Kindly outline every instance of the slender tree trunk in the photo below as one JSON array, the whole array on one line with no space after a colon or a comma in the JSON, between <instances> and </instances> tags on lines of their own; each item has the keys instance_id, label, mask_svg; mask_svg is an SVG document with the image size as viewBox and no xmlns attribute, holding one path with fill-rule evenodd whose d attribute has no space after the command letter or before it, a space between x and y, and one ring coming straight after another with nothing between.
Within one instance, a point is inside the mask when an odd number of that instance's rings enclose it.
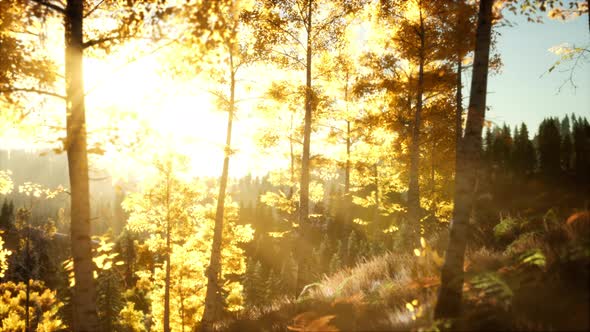
<instances>
[{"instance_id":1,"label":"slender tree trunk","mask_svg":"<svg viewBox=\"0 0 590 332\"><path fill-rule=\"evenodd\" d=\"M460 162L458 149L462 139L463 134L462 123L463 108L462 101L462 87L463 89L462 80L462 63L463 57L457 52L457 67L456 90L456 99L455 122L455 176L457 175L457 171L459 162Z\"/></svg>"},{"instance_id":2,"label":"slender tree trunk","mask_svg":"<svg viewBox=\"0 0 590 332\"><path fill-rule=\"evenodd\" d=\"M166 255L165 259L166 263L165 278L164 310L163 324L164 332L170 332L170 298L171 266L171 227L170 204L170 187L171 183L170 179L172 170L168 168L166 176L166 206L167 210L166 221Z\"/></svg>"},{"instance_id":3,"label":"slender tree trunk","mask_svg":"<svg viewBox=\"0 0 590 332\"><path fill-rule=\"evenodd\" d=\"M433 215L436 208L435 195L436 191L435 174L435 159L436 145L436 141L433 139L431 139L431 154L430 159L431 157L430 174L430 187L431 203L430 210Z\"/></svg>"},{"instance_id":4,"label":"slender tree trunk","mask_svg":"<svg viewBox=\"0 0 590 332\"><path fill-rule=\"evenodd\" d=\"M312 0L308 0L307 7L307 20L306 24L307 38L306 63L306 82L305 107L303 148L301 169L300 190L299 221L300 234L299 245L299 259L296 288L302 289L305 279L305 274L307 270L310 253L309 236L309 194L310 172L310 144L311 132L312 110L312 40L311 36L312 30Z\"/></svg>"},{"instance_id":5,"label":"slender tree trunk","mask_svg":"<svg viewBox=\"0 0 590 332\"><path fill-rule=\"evenodd\" d=\"M378 234L379 230L378 224L379 216L379 206L380 202L379 187L379 165L378 167L379 162L376 162L373 166L374 177L375 191L375 206L373 210L373 223L374 227L373 229L374 235Z\"/></svg>"},{"instance_id":6,"label":"slender tree trunk","mask_svg":"<svg viewBox=\"0 0 590 332\"><path fill-rule=\"evenodd\" d=\"M230 89L230 100L227 125L225 153L219 190L211 254L210 263L207 273L208 281L205 302L205 307L201 323L201 331L213 331L215 322L220 320L223 309L223 299L220 290L220 286L219 277L221 273L221 254L223 234L223 228L224 208L226 189L228 180L229 162L231 151L231 142L233 119L235 108L235 73L234 69L232 51L230 51L230 68L231 72Z\"/></svg>"},{"instance_id":7,"label":"slender tree trunk","mask_svg":"<svg viewBox=\"0 0 590 332\"><path fill-rule=\"evenodd\" d=\"M344 190L345 204L345 222L347 226L351 224L351 218L352 198L350 192L350 184L351 162L351 122L348 118L346 121L347 126L346 131L346 153L345 176ZM348 101L349 103L349 75L347 71L346 75L345 96L346 112L346 116L349 117Z\"/></svg>"},{"instance_id":8,"label":"slender tree trunk","mask_svg":"<svg viewBox=\"0 0 590 332\"><path fill-rule=\"evenodd\" d=\"M25 326L26 332L31 332L30 319L29 309L30 307L30 284L32 264L31 265L30 246L30 226L28 223L28 219L26 219L27 234L25 259L26 263L26 288L25 311Z\"/></svg>"},{"instance_id":9,"label":"slender tree trunk","mask_svg":"<svg viewBox=\"0 0 590 332\"><path fill-rule=\"evenodd\" d=\"M347 225L351 225L351 217L352 199L350 191L350 186L351 164L351 123L347 119L346 144L346 154L345 177L344 189L345 207L345 222Z\"/></svg>"},{"instance_id":10,"label":"slender tree trunk","mask_svg":"<svg viewBox=\"0 0 590 332\"><path fill-rule=\"evenodd\" d=\"M107 331L113 331L113 323L116 318L114 313L112 299L113 301L114 291L115 291L112 283L113 281L111 276L107 276L107 281L106 279L107 284L106 295L107 293L106 304L106 313Z\"/></svg>"},{"instance_id":11,"label":"slender tree trunk","mask_svg":"<svg viewBox=\"0 0 590 332\"><path fill-rule=\"evenodd\" d=\"M456 91L456 112L455 116L456 124L455 122L456 135L455 139L456 143L456 148L455 169L457 169L459 161L458 147L460 144L463 135L462 128L462 116L463 112L462 101L462 57L457 53L457 68Z\"/></svg>"},{"instance_id":12,"label":"slender tree trunk","mask_svg":"<svg viewBox=\"0 0 590 332\"><path fill-rule=\"evenodd\" d=\"M96 304L96 286L93 278L94 266L92 259L89 188L85 109L83 75L83 0L68 0L66 5L65 26L65 65L67 128L67 139L65 144L67 153L71 191L71 244L74 267L75 285L73 295L73 306L74 310L73 325L73 331L98 331L98 322Z\"/></svg>"},{"instance_id":13,"label":"slender tree trunk","mask_svg":"<svg viewBox=\"0 0 590 332\"><path fill-rule=\"evenodd\" d=\"M304 131L301 178L300 191L300 208L299 215L300 227L306 227L308 222L309 206L310 158L310 142L311 132L312 110L312 42L311 38L312 18L312 0L308 0L307 31L306 69L306 82L305 105Z\"/></svg>"},{"instance_id":14,"label":"slender tree trunk","mask_svg":"<svg viewBox=\"0 0 590 332\"><path fill-rule=\"evenodd\" d=\"M416 101L416 110L414 116L414 121L411 139L410 152L410 165L409 176L408 199L408 224L406 227L409 232L407 236L410 243L415 241L414 231L418 229L420 220L420 197L419 178L420 146L420 136L421 116L423 105L424 75L425 53L425 32L421 9L420 10L420 35L419 66L418 83Z\"/></svg>"},{"instance_id":15,"label":"slender tree trunk","mask_svg":"<svg viewBox=\"0 0 590 332\"><path fill-rule=\"evenodd\" d=\"M294 115L295 114L291 113L290 120L290 134L289 138L290 156L290 187L289 192L288 199L291 199L294 193L295 175L295 163L294 146L293 142L294 138L293 136L294 124Z\"/></svg>"},{"instance_id":16,"label":"slender tree trunk","mask_svg":"<svg viewBox=\"0 0 590 332\"><path fill-rule=\"evenodd\" d=\"M492 12L493 0L481 0L479 10L470 99L465 134L458 147L458 157L460 161L457 166L455 181L455 201L453 219L450 230L450 238L441 275L441 286L437 304L435 308L435 318L451 318L456 317L460 314L462 297L464 255L468 233L468 223L473 202L473 195L476 184L481 151L481 138L485 115L487 86L492 20Z\"/></svg>"}]
</instances>

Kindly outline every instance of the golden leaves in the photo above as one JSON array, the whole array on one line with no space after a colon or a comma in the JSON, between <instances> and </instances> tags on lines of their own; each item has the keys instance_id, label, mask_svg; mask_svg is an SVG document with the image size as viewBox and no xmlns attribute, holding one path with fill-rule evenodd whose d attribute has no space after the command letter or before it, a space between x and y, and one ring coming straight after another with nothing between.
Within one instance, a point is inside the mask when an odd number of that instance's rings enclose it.
<instances>
[{"instance_id":1,"label":"golden leaves","mask_svg":"<svg viewBox=\"0 0 590 332\"><path fill-rule=\"evenodd\" d=\"M9 169L4 171L0 171L0 195L6 195L12 192L14 185L11 178L12 173Z\"/></svg>"},{"instance_id":2,"label":"golden leaves","mask_svg":"<svg viewBox=\"0 0 590 332\"><path fill-rule=\"evenodd\" d=\"M4 241L1 236L0 239L0 278L4 277L4 273L8 267L7 263L7 259L11 252L3 247L4 243ZM1 230L0 234L2 234Z\"/></svg>"},{"instance_id":3,"label":"golden leaves","mask_svg":"<svg viewBox=\"0 0 590 332\"><path fill-rule=\"evenodd\" d=\"M57 195L66 191L64 187L60 185L55 189L50 189L43 186L39 184L28 181L18 187L19 193L24 194L25 196L37 198L47 199L51 199L56 197Z\"/></svg>"}]
</instances>

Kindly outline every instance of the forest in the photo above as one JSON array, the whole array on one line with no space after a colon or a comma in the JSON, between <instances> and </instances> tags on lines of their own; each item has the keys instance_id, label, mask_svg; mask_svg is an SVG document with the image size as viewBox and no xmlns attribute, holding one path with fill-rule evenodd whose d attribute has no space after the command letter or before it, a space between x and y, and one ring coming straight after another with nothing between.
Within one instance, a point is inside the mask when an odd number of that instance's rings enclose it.
<instances>
[{"instance_id":1,"label":"forest","mask_svg":"<svg viewBox=\"0 0 590 332\"><path fill-rule=\"evenodd\" d=\"M590 325L590 41L589 0L0 0L0 331L78 332L217 331L589 331ZM518 24L537 27L552 21L571 32L548 51L553 57L520 57L521 68L532 62L544 68L533 80L500 80L510 74L526 77L508 65L518 52L526 52L526 37L516 37ZM550 82L550 94L541 91L523 96L524 104L494 83L523 94L538 82ZM509 35L519 38L522 50L509 49L503 41ZM534 44L558 34L535 35Z\"/></svg>"}]
</instances>

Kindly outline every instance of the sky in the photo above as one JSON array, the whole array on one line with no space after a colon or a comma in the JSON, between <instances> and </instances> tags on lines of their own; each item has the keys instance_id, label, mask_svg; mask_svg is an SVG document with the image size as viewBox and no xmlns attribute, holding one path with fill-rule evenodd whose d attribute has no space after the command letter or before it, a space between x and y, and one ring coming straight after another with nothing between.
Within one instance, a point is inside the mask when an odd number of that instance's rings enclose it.
<instances>
[{"instance_id":1,"label":"sky","mask_svg":"<svg viewBox=\"0 0 590 332\"><path fill-rule=\"evenodd\" d=\"M576 46L590 46L590 34L588 28L588 18L586 14L574 20L565 22L546 19L543 24L526 22L523 17L506 16L516 26L495 28L499 33L497 48L501 55L503 66L501 73L489 77L488 94L488 105L490 109L485 118L501 126L504 122L512 126L524 121L529 128L531 135L537 130L539 124L545 117L552 116L562 117L573 112L590 118L590 56L574 71L575 88L567 84L560 88L564 82L568 80L570 73L562 70L569 69L569 64L547 74L548 69L558 60L558 56L549 51L551 47L565 43Z\"/></svg>"}]
</instances>

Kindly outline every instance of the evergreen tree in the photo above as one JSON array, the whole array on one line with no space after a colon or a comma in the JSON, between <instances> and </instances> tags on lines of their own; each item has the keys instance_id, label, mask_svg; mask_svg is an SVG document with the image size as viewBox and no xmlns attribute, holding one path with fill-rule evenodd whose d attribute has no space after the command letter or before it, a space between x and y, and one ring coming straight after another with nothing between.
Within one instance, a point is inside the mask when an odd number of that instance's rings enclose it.
<instances>
[{"instance_id":1,"label":"evergreen tree","mask_svg":"<svg viewBox=\"0 0 590 332\"><path fill-rule=\"evenodd\" d=\"M566 136L562 136L561 149L561 165L563 170L567 172L567 171L571 169L572 165L573 150L573 146L572 139L570 135L564 135Z\"/></svg>"},{"instance_id":2,"label":"evergreen tree","mask_svg":"<svg viewBox=\"0 0 590 332\"><path fill-rule=\"evenodd\" d=\"M560 156L561 146L561 138L559 132L559 121L553 118L549 118L542 121L539 127L538 138L539 162L541 172L546 178L556 179L560 174L560 166L561 160Z\"/></svg>"},{"instance_id":3,"label":"evergreen tree","mask_svg":"<svg viewBox=\"0 0 590 332\"><path fill-rule=\"evenodd\" d=\"M13 201L9 202L5 199L2 205L0 212L0 230L8 231L9 230L13 227L12 220L14 216L14 206L12 202Z\"/></svg>"},{"instance_id":4,"label":"evergreen tree","mask_svg":"<svg viewBox=\"0 0 590 332\"><path fill-rule=\"evenodd\" d=\"M528 129L525 123L523 122L520 127L520 130L515 134L517 134L514 138L514 154L513 152L514 165L516 173L520 175L524 175L531 174L534 170L536 162L536 155L534 147L528 136Z\"/></svg>"},{"instance_id":5,"label":"evergreen tree","mask_svg":"<svg viewBox=\"0 0 590 332\"><path fill-rule=\"evenodd\" d=\"M590 178L590 125L586 118L578 118L573 124L573 143L574 161L573 165L576 176L577 179L583 183L587 183Z\"/></svg>"},{"instance_id":6,"label":"evergreen tree","mask_svg":"<svg viewBox=\"0 0 590 332\"><path fill-rule=\"evenodd\" d=\"M262 264L258 261L255 262L250 259L248 262L246 271L243 282L245 299L247 305L252 306L257 306L263 303L265 293L264 286L265 288L262 272Z\"/></svg>"},{"instance_id":7,"label":"evergreen tree","mask_svg":"<svg viewBox=\"0 0 590 332\"><path fill-rule=\"evenodd\" d=\"M280 293L280 289L281 281L280 276L275 273L274 269L271 269L264 283L264 302L267 303L273 300Z\"/></svg>"},{"instance_id":8,"label":"evergreen tree","mask_svg":"<svg viewBox=\"0 0 590 332\"><path fill-rule=\"evenodd\" d=\"M123 299L123 281L120 274L113 268L105 271L101 271L97 279L97 296L98 318L103 331L113 331L115 325L118 319L118 314L124 307L125 303Z\"/></svg>"},{"instance_id":9,"label":"evergreen tree","mask_svg":"<svg viewBox=\"0 0 590 332\"><path fill-rule=\"evenodd\" d=\"M297 264L294 257L292 253L289 253L288 257L283 263L281 267L280 275L281 283L281 289L283 294L293 294L297 291L296 286Z\"/></svg>"},{"instance_id":10,"label":"evergreen tree","mask_svg":"<svg viewBox=\"0 0 590 332\"><path fill-rule=\"evenodd\" d=\"M356 231L352 230L347 240L346 262L347 265L353 265L356 261L357 256L359 252L360 246L359 240L357 238Z\"/></svg>"},{"instance_id":11,"label":"evergreen tree","mask_svg":"<svg viewBox=\"0 0 590 332\"><path fill-rule=\"evenodd\" d=\"M572 133L571 135L570 122L567 114L562 120L560 125L561 145L561 163L562 169L566 172L572 168L573 150Z\"/></svg>"},{"instance_id":12,"label":"evergreen tree","mask_svg":"<svg viewBox=\"0 0 590 332\"><path fill-rule=\"evenodd\" d=\"M483 153L483 158L486 164L490 165L492 163L493 159L493 154L494 136L490 127L487 127L485 132L485 136L483 141L484 143L483 147L484 155Z\"/></svg>"},{"instance_id":13,"label":"evergreen tree","mask_svg":"<svg viewBox=\"0 0 590 332\"><path fill-rule=\"evenodd\" d=\"M342 267L343 263L342 258L344 253L343 250L342 241L338 240L336 248L337 248L335 252L334 252L330 261L329 268L330 273L332 274L336 272Z\"/></svg>"}]
</instances>

